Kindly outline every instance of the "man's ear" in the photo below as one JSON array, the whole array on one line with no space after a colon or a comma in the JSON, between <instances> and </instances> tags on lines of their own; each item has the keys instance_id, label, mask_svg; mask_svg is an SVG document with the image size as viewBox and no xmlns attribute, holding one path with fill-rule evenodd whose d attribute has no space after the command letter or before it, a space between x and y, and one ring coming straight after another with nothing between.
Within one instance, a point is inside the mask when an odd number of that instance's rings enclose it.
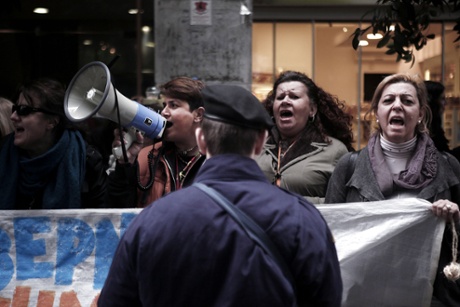
<instances>
[{"instance_id":1,"label":"man's ear","mask_svg":"<svg viewBox=\"0 0 460 307\"><path fill-rule=\"evenodd\" d=\"M204 111L205 111L203 107L200 107L198 108L193 111L194 115L194 122L196 122L201 123L201 122L203 119Z\"/></svg>"},{"instance_id":2,"label":"man's ear","mask_svg":"<svg viewBox=\"0 0 460 307\"><path fill-rule=\"evenodd\" d=\"M195 131L195 136L198 148L200 153L204 155L208 154L207 153L207 147L203 132L200 126Z\"/></svg>"},{"instance_id":3,"label":"man's ear","mask_svg":"<svg viewBox=\"0 0 460 307\"><path fill-rule=\"evenodd\" d=\"M257 137L254 149L254 153L256 156L260 154L263 150L264 146L268 136L268 131L266 130L259 132L258 137Z\"/></svg>"}]
</instances>

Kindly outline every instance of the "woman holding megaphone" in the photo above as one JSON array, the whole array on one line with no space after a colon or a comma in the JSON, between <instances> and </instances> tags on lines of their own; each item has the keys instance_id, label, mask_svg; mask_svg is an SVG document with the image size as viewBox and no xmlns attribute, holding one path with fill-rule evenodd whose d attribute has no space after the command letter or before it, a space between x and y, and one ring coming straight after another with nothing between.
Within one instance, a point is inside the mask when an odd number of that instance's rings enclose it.
<instances>
[{"instance_id":1,"label":"woman holding megaphone","mask_svg":"<svg viewBox=\"0 0 460 307\"><path fill-rule=\"evenodd\" d=\"M135 141L126 150L126 159L122 157L116 161L115 169L109 174L107 206L114 208L144 207L165 194L191 184L196 173L206 158L198 150L195 138L195 130L201 123L204 112L201 91L204 87L203 82L187 77L178 77L160 86L160 93L162 97L164 107L160 114L168 121L161 140L152 145L144 146L144 136L137 132ZM121 146L121 137L118 129L115 129L112 147L117 148Z\"/></svg>"}]
</instances>

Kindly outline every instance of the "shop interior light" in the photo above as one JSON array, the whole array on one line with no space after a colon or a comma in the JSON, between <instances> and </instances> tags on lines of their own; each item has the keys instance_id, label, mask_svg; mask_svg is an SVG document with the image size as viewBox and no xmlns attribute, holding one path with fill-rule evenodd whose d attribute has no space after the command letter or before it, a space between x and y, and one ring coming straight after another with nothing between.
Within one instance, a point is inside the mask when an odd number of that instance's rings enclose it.
<instances>
[{"instance_id":1,"label":"shop interior light","mask_svg":"<svg viewBox=\"0 0 460 307\"><path fill-rule=\"evenodd\" d=\"M49 9L47 8L42 7L38 7L34 9L33 12L37 14L47 14L49 13Z\"/></svg>"},{"instance_id":2,"label":"shop interior light","mask_svg":"<svg viewBox=\"0 0 460 307\"><path fill-rule=\"evenodd\" d=\"M368 46L369 45L368 41L364 40L360 40L359 42L359 46Z\"/></svg>"},{"instance_id":3,"label":"shop interior light","mask_svg":"<svg viewBox=\"0 0 460 307\"><path fill-rule=\"evenodd\" d=\"M374 33L370 33L368 34L367 35L367 39L375 40L376 39L380 39L384 36L383 35L379 33L373 34Z\"/></svg>"}]
</instances>

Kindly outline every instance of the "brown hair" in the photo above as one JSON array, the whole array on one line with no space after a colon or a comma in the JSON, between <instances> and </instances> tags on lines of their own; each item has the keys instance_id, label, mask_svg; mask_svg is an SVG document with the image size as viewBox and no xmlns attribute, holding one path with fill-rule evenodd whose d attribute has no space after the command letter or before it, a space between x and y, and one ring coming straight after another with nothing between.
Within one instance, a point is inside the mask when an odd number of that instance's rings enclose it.
<instances>
[{"instance_id":1,"label":"brown hair","mask_svg":"<svg viewBox=\"0 0 460 307\"><path fill-rule=\"evenodd\" d=\"M46 78L40 78L24 83L19 89L16 100L18 99L20 94L22 93L27 102L32 106L42 108L54 114L52 115L44 114L47 116L59 116L59 121L55 128L55 132L57 136L61 135L65 129L74 128L72 123L67 118L64 111L65 86L60 82L54 79Z\"/></svg>"},{"instance_id":2,"label":"brown hair","mask_svg":"<svg viewBox=\"0 0 460 307\"><path fill-rule=\"evenodd\" d=\"M160 94L166 96L186 101L190 107L190 112L200 107L203 107L203 100L201 95L201 91L205 85L202 81L197 80L187 77L177 77L160 86Z\"/></svg>"},{"instance_id":3,"label":"brown hair","mask_svg":"<svg viewBox=\"0 0 460 307\"><path fill-rule=\"evenodd\" d=\"M300 72L292 71L285 71L276 80L271 91L263 102L270 115L273 116L273 106L276 94L276 90L279 85L286 82L297 81L303 83L307 89L307 94L311 103L317 106L317 113L313 122L312 129L308 129L307 133L310 134L310 139L313 141L323 142L328 141L327 136L334 137L344 143L348 150L353 150L352 144L353 140L353 134L351 124L352 116L345 111L346 106L344 102L339 100L336 96L331 95L315 84L312 79Z\"/></svg>"}]
</instances>

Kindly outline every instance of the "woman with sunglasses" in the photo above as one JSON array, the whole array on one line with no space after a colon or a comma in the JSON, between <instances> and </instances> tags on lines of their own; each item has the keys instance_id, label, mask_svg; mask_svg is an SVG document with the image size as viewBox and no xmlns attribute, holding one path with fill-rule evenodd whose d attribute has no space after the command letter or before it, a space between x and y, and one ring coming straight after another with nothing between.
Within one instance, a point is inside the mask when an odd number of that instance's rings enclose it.
<instances>
[{"instance_id":1,"label":"woman with sunglasses","mask_svg":"<svg viewBox=\"0 0 460 307\"><path fill-rule=\"evenodd\" d=\"M2 139L0 146L0 178L9 178L2 181L0 204L0 209L56 209L104 207L106 184L106 173L101 162L102 158L96 149L86 143L84 137L67 119L64 112L65 87L56 80L48 79L38 79L22 86L18 93L16 103L12 108L11 119L15 131Z\"/></svg>"}]
</instances>

